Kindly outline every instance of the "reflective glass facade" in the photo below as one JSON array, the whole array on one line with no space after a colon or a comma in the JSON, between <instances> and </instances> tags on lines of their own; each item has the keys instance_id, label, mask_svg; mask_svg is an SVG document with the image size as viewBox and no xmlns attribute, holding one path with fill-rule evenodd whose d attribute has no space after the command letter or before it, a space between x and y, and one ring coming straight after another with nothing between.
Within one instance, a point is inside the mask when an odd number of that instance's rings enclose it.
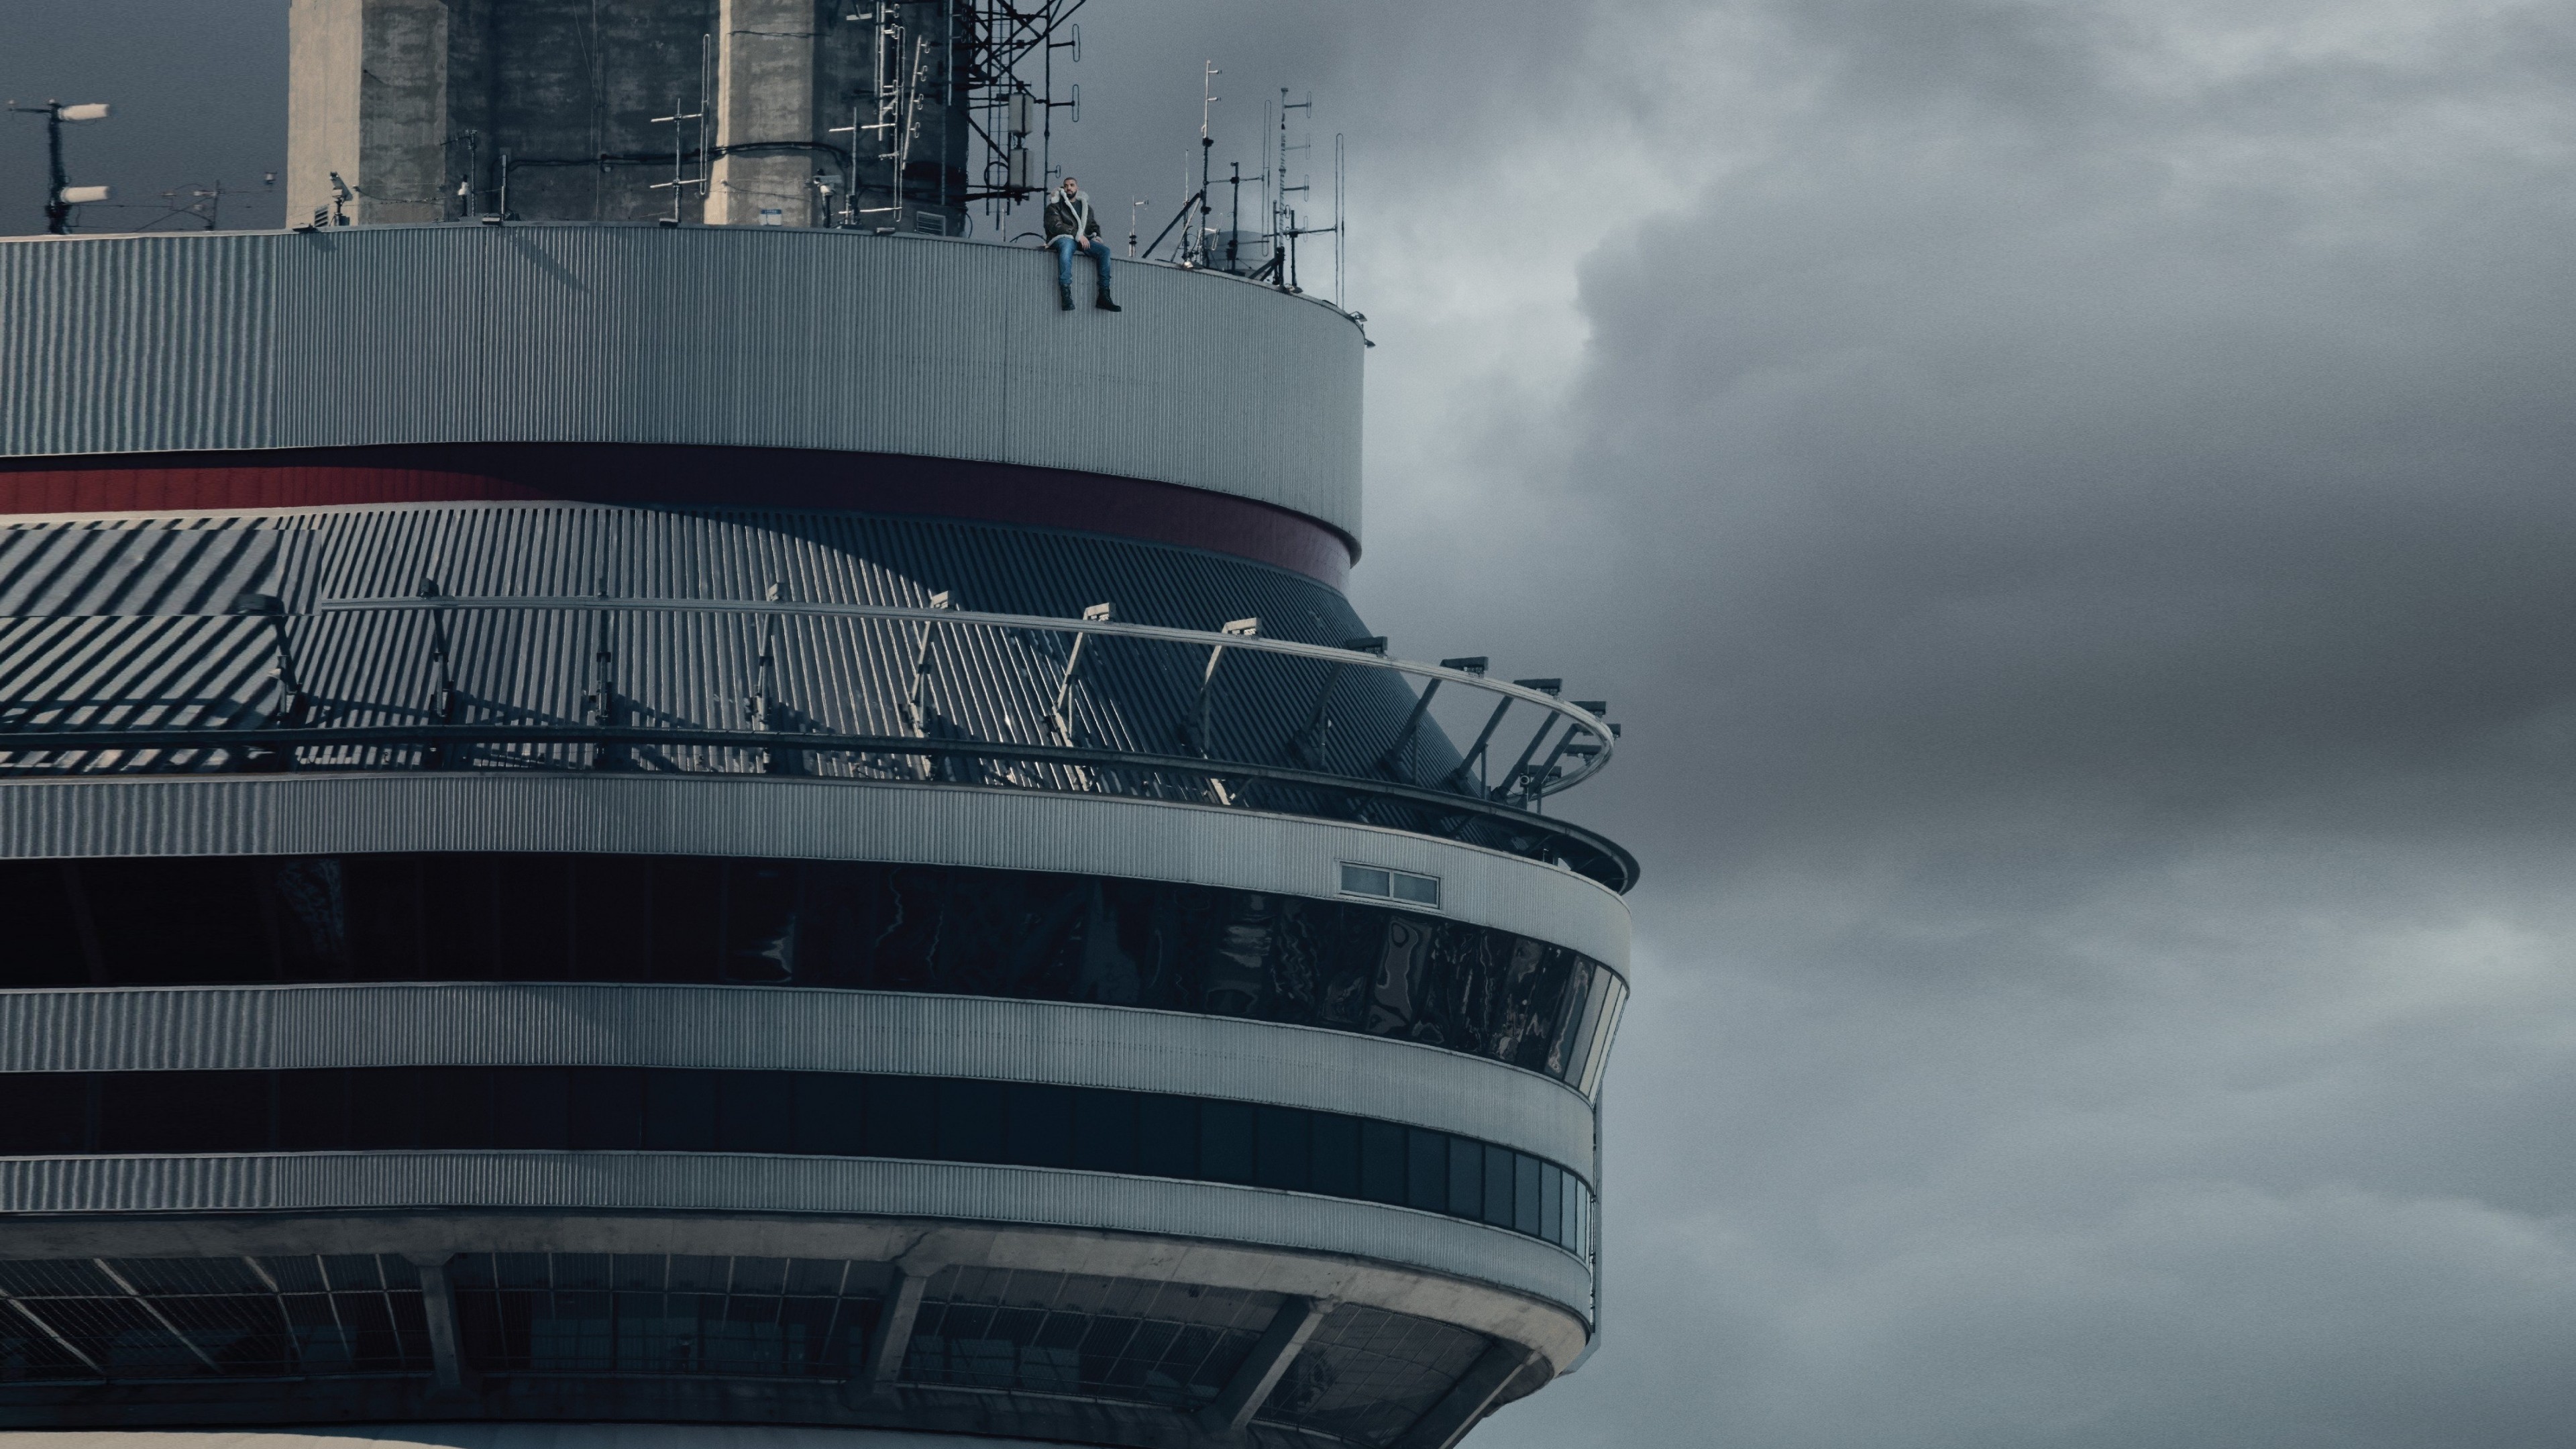
<instances>
[{"instance_id":1,"label":"reflective glass facade","mask_svg":"<svg viewBox=\"0 0 2576 1449\"><path fill-rule=\"evenodd\" d=\"M17 943L0 961L0 987L433 980L736 982L1092 1002L1251 1018L1401 1038L1495 1059L1581 1085L1606 1043L1627 988L1612 970L1567 948L1430 914L1370 904L1095 877L907 865L626 856L424 854L0 862L0 916L12 921Z\"/></svg>"},{"instance_id":2,"label":"reflective glass facade","mask_svg":"<svg viewBox=\"0 0 2576 1449\"><path fill-rule=\"evenodd\" d=\"M515 1376L523 1396L541 1379L597 1408L597 1379L779 1379L845 1383L863 1376L881 1328L892 1264L827 1258L472 1251L447 1258L464 1364L480 1377ZM400 1255L0 1260L0 1383L41 1384L276 1379L305 1383L356 1378L425 1380L433 1369L418 1268ZM1213 1401L1282 1305L1278 1293L1069 1272L950 1266L930 1278L898 1374L906 1385L1120 1400L1191 1410ZM1329 1311L1259 1416L1377 1446L1393 1440L1465 1373L1489 1340L1464 1328L1347 1303Z\"/></svg>"},{"instance_id":3,"label":"reflective glass facade","mask_svg":"<svg viewBox=\"0 0 2576 1449\"><path fill-rule=\"evenodd\" d=\"M1588 1255L1589 1193L1577 1172L1490 1142L1379 1120L1209 1098L970 1079L844 1073L646 1068L474 1066L232 1071L0 1074L0 1156L406 1150L652 1151L872 1157L1066 1168L1249 1185L1398 1205L1479 1221Z\"/></svg>"},{"instance_id":4,"label":"reflective glass facade","mask_svg":"<svg viewBox=\"0 0 2576 1449\"><path fill-rule=\"evenodd\" d=\"M0 1382L89 1378L145 1379L422 1374L432 1365L419 1273L400 1256L366 1254L186 1259L106 1259L0 1262Z\"/></svg>"}]
</instances>

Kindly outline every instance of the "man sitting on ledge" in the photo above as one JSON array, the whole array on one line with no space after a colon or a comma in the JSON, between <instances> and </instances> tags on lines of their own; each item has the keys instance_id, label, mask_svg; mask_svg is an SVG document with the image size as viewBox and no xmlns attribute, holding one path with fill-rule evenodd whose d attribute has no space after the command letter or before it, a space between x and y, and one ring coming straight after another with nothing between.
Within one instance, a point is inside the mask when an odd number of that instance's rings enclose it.
<instances>
[{"instance_id":1,"label":"man sitting on ledge","mask_svg":"<svg viewBox=\"0 0 2576 1449\"><path fill-rule=\"evenodd\" d=\"M1073 310L1072 268L1075 251L1084 252L1096 261L1098 275L1097 308L1114 312L1124 310L1111 297L1111 250L1100 238L1100 227L1087 196L1079 190L1077 179L1068 174L1046 204L1044 221L1048 242L1057 253L1060 308Z\"/></svg>"}]
</instances>

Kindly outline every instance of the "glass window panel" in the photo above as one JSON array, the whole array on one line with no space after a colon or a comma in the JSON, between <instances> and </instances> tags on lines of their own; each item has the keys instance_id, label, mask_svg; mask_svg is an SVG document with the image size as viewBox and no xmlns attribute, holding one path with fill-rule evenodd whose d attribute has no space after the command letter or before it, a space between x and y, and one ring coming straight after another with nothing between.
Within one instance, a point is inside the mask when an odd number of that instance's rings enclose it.
<instances>
[{"instance_id":1,"label":"glass window panel","mask_svg":"<svg viewBox=\"0 0 2576 1449\"><path fill-rule=\"evenodd\" d=\"M1541 1163L1540 1167L1541 1187L1539 1236L1552 1243L1562 1244L1564 1240L1563 1225L1563 1173L1552 1164Z\"/></svg>"},{"instance_id":2,"label":"glass window panel","mask_svg":"<svg viewBox=\"0 0 2576 1449\"><path fill-rule=\"evenodd\" d=\"M1360 1196L1372 1201L1394 1204L1408 1202L1407 1175L1407 1130L1398 1124L1372 1120L1361 1123Z\"/></svg>"},{"instance_id":3,"label":"glass window panel","mask_svg":"<svg viewBox=\"0 0 2576 1449\"><path fill-rule=\"evenodd\" d=\"M420 1121L426 1077L418 1068L366 1068L352 1070L349 1077L351 1146L359 1150L396 1150L416 1148L420 1141Z\"/></svg>"},{"instance_id":4,"label":"glass window panel","mask_svg":"<svg viewBox=\"0 0 2576 1449\"><path fill-rule=\"evenodd\" d=\"M352 1142L348 1127L348 1071L336 1069L288 1071L278 1073L279 1146L281 1150L304 1152L345 1150Z\"/></svg>"},{"instance_id":5,"label":"glass window panel","mask_svg":"<svg viewBox=\"0 0 2576 1449\"><path fill-rule=\"evenodd\" d=\"M1417 913L1442 902L1438 877L1353 863L1340 868L1354 894L1330 902L1286 901L1268 894L980 869L652 857L441 855L79 863L85 897L191 902L137 925L129 913L102 920L110 984L242 980L562 979L765 982L1071 999L1234 1014L1419 1039L1595 1086L1623 992L1599 967L1567 949ZM87 980L59 865L0 868L0 904L23 900L23 955L67 983ZM161 917L195 922L174 932Z\"/></svg>"},{"instance_id":6,"label":"glass window panel","mask_svg":"<svg viewBox=\"0 0 2576 1449\"><path fill-rule=\"evenodd\" d=\"M89 1078L84 1073L18 1073L0 1077L0 1155L39 1155L80 1152L84 1149Z\"/></svg>"},{"instance_id":7,"label":"glass window panel","mask_svg":"<svg viewBox=\"0 0 2576 1449\"><path fill-rule=\"evenodd\" d=\"M1513 1223L1514 1191L1513 1154L1509 1149L1485 1143L1482 1147L1483 1172L1481 1198L1484 1222L1508 1228Z\"/></svg>"},{"instance_id":8,"label":"glass window panel","mask_svg":"<svg viewBox=\"0 0 2576 1449\"><path fill-rule=\"evenodd\" d=\"M1161 1094L1141 1094L1139 1101L1139 1171L1149 1175L1188 1179L1199 1178L1199 1103L1192 1099Z\"/></svg>"},{"instance_id":9,"label":"glass window panel","mask_svg":"<svg viewBox=\"0 0 2576 1449\"><path fill-rule=\"evenodd\" d=\"M870 1079L865 1098L867 1155L907 1159L931 1159L938 1154L936 1078L893 1076Z\"/></svg>"},{"instance_id":10,"label":"glass window panel","mask_svg":"<svg viewBox=\"0 0 2576 1449\"><path fill-rule=\"evenodd\" d=\"M1541 1234L1541 1161L1525 1154L1514 1154L1513 1220L1511 1224L1517 1231L1535 1236Z\"/></svg>"},{"instance_id":11,"label":"glass window panel","mask_svg":"<svg viewBox=\"0 0 2576 1449\"><path fill-rule=\"evenodd\" d=\"M495 1146L509 1149L558 1151L572 1146L571 1109L571 1072L561 1067L503 1067L490 1069Z\"/></svg>"},{"instance_id":12,"label":"glass window panel","mask_svg":"<svg viewBox=\"0 0 2576 1449\"><path fill-rule=\"evenodd\" d=\"M1341 1197L1360 1197L1360 1124L1357 1119L1331 1113L1311 1113L1311 1191Z\"/></svg>"},{"instance_id":13,"label":"glass window panel","mask_svg":"<svg viewBox=\"0 0 2576 1449\"><path fill-rule=\"evenodd\" d=\"M1008 1087L1008 1136L1004 1160L1020 1165L1062 1167L1072 1165L1074 1093L1070 1088L1046 1084L1014 1083Z\"/></svg>"},{"instance_id":14,"label":"glass window panel","mask_svg":"<svg viewBox=\"0 0 2576 1449\"><path fill-rule=\"evenodd\" d=\"M1481 1216L1483 1202L1484 1156L1482 1144L1463 1138L1450 1138L1447 1143L1447 1197L1445 1211L1471 1219Z\"/></svg>"},{"instance_id":15,"label":"glass window panel","mask_svg":"<svg viewBox=\"0 0 2576 1449\"><path fill-rule=\"evenodd\" d=\"M638 1069L588 1068L571 1072L571 1136L574 1150L635 1150L641 1146L645 1073Z\"/></svg>"},{"instance_id":16,"label":"glass window panel","mask_svg":"<svg viewBox=\"0 0 2576 1449\"><path fill-rule=\"evenodd\" d=\"M499 858L492 888L497 973L503 980L558 981L568 979L572 938L572 857L545 855L516 855Z\"/></svg>"},{"instance_id":17,"label":"glass window panel","mask_svg":"<svg viewBox=\"0 0 2576 1449\"><path fill-rule=\"evenodd\" d=\"M938 1157L951 1161L994 1163L1003 1161L1007 1145L1007 1083L940 1078L937 1091Z\"/></svg>"},{"instance_id":18,"label":"glass window panel","mask_svg":"<svg viewBox=\"0 0 2576 1449\"><path fill-rule=\"evenodd\" d=\"M717 1074L673 1069L644 1069L645 1094L643 1144L647 1150L691 1152L709 1152L717 1149Z\"/></svg>"},{"instance_id":19,"label":"glass window panel","mask_svg":"<svg viewBox=\"0 0 2576 1449\"><path fill-rule=\"evenodd\" d=\"M710 908L722 900L723 861L664 856L649 863L655 877L650 895L652 946L651 980L671 982L710 982L718 979L720 947L718 910Z\"/></svg>"},{"instance_id":20,"label":"glass window panel","mask_svg":"<svg viewBox=\"0 0 2576 1449\"><path fill-rule=\"evenodd\" d=\"M794 862L734 861L727 863L723 971L725 980L758 983L782 983L794 977L799 933L798 905L802 872Z\"/></svg>"},{"instance_id":21,"label":"glass window panel","mask_svg":"<svg viewBox=\"0 0 2576 1449\"><path fill-rule=\"evenodd\" d=\"M1312 1178L1312 1113L1300 1109L1263 1106L1256 1111L1256 1160L1254 1182L1263 1187L1300 1191L1309 1189Z\"/></svg>"},{"instance_id":22,"label":"glass window panel","mask_svg":"<svg viewBox=\"0 0 2576 1449\"><path fill-rule=\"evenodd\" d=\"M101 1074L99 1150L112 1153L213 1152L263 1151L267 1146L268 1074L260 1072L156 1072Z\"/></svg>"},{"instance_id":23,"label":"glass window panel","mask_svg":"<svg viewBox=\"0 0 2576 1449\"><path fill-rule=\"evenodd\" d=\"M837 1156L855 1156L867 1153L865 1125L866 1078L854 1073L795 1072L793 1094L793 1150L800 1153Z\"/></svg>"},{"instance_id":24,"label":"glass window panel","mask_svg":"<svg viewBox=\"0 0 2576 1449\"><path fill-rule=\"evenodd\" d=\"M794 1106L793 1077L784 1072L734 1071L697 1074L717 1078L717 1146L720 1151L769 1154L790 1152L794 1147Z\"/></svg>"},{"instance_id":25,"label":"glass window panel","mask_svg":"<svg viewBox=\"0 0 2576 1449\"><path fill-rule=\"evenodd\" d=\"M1448 1137L1444 1134L1423 1129L1405 1129L1407 1138L1406 1206L1433 1211L1447 1211L1449 1207L1448 1176Z\"/></svg>"},{"instance_id":26,"label":"glass window panel","mask_svg":"<svg viewBox=\"0 0 2576 1449\"><path fill-rule=\"evenodd\" d=\"M650 979L653 960L654 872L651 860L608 856L574 856L574 916L569 979L595 981L636 981Z\"/></svg>"},{"instance_id":27,"label":"glass window panel","mask_svg":"<svg viewBox=\"0 0 2576 1449\"><path fill-rule=\"evenodd\" d=\"M1074 1093L1074 1141L1072 1165L1093 1171L1138 1172L1137 1098L1133 1093L1096 1089L1081 1089Z\"/></svg>"},{"instance_id":28,"label":"glass window panel","mask_svg":"<svg viewBox=\"0 0 2576 1449\"><path fill-rule=\"evenodd\" d=\"M1205 1100L1199 1104L1200 1130L1200 1178L1235 1183L1252 1183L1255 1171L1255 1110L1250 1103Z\"/></svg>"},{"instance_id":29,"label":"glass window panel","mask_svg":"<svg viewBox=\"0 0 2576 1449\"><path fill-rule=\"evenodd\" d=\"M490 1096L492 1068L454 1066L417 1068L415 1080L419 1093L420 1146L433 1150L452 1150L491 1146L493 1139Z\"/></svg>"},{"instance_id":30,"label":"glass window panel","mask_svg":"<svg viewBox=\"0 0 2576 1449\"><path fill-rule=\"evenodd\" d=\"M11 950L0 953L0 987L20 988L70 986L93 984L64 883L64 862L49 860L0 862L0 918L12 922Z\"/></svg>"}]
</instances>

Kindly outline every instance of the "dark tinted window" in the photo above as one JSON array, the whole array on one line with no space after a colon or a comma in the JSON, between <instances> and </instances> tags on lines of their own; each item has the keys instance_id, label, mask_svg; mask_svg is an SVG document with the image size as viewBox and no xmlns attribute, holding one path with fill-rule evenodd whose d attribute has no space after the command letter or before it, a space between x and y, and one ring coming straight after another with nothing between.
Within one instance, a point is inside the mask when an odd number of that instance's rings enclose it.
<instances>
[{"instance_id":1,"label":"dark tinted window","mask_svg":"<svg viewBox=\"0 0 2576 1449\"><path fill-rule=\"evenodd\" d=\"M1390 904L1304 898L1081 876L872 863L444 853L396 856L155 858L13 863L0 871L0 916L14 924L10 950L0 957L0 987L427 980L733 982L1097 1002L1260 1019L1405 1038L1564 1077L1586 1054L1577 1043L1602 972L1569 949Z\"/></svg>"},{"instance_id":2,"label":"dark tinted window","mask_svg":"<svg viewBox=\"0 0 2576 1449\"><path fill-rule=\"evenodd\" d=\"M468 1150L633 1150L884 1157L1130 1172L1391 1202L1482 1221L1572 1247L1579 1244L1582 1184L1554 1164L1471 1139L1369 1119L1224 1100L977 1080L837 1073L583 1067L556 1068L435 1066L271 1071L0 1074L0 1155Z\"/></svg>"}]
</instances>

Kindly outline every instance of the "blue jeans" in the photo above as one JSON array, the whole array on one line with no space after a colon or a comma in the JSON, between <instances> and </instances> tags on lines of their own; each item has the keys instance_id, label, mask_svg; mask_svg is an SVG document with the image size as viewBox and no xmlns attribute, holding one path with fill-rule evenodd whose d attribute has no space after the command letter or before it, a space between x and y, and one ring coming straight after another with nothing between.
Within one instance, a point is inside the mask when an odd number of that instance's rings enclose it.
<instances>
[{"instance_id":1,"label":"blue jeans","mask_svg":"<svg viewBox=\"0 0 2576 1449\"><path fill-rule=\"evenodd\" d=\"M1073 258L1078 250L1094 258L1097 265L1099 286L1105 290L1110 286L1111 250L1101 239L1093 238L1087 242L1078 242L1073 236L1057 236L1049 241L1058 258L1059 286L1070 288L1072 281Z\"/></svg>"}]
</instances>

